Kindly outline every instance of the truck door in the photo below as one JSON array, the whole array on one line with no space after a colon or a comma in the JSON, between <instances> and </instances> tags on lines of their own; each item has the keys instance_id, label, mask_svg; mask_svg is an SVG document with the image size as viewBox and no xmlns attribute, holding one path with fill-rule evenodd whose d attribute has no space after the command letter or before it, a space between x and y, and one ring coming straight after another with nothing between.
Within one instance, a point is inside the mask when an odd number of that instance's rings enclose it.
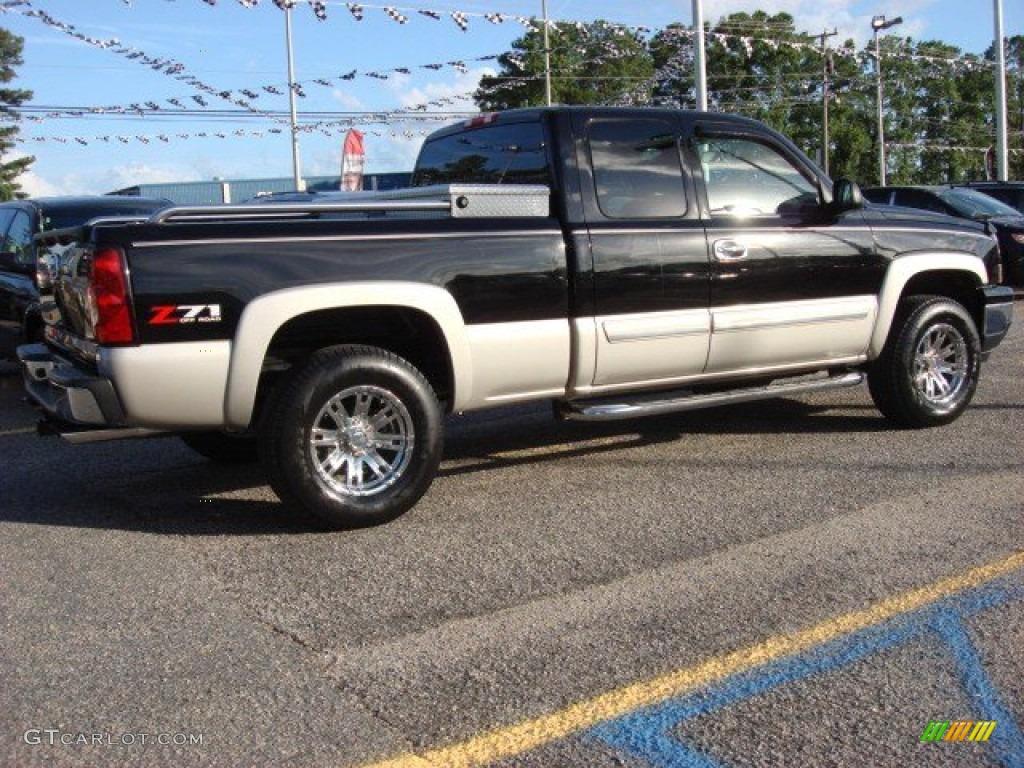
<instances>
[{"instance_id":1,"label":"truck door","mask_svg":"<svg viewBox=\"0 0 1024 768\"><path fill-rule=\"evenodd\" d=\"M766 131L763 135L743 125L698 124L693 144L706 196L702 196L711 262L711 297L712 333L706 373L755 372L781 367L855 361L865 354L877 310L877 298L885 266L875 250L872 235L859 210L836 216L823 203L818 177L798 152Z\"/></svg>"},{"instance_id":2,"label":"truck door","mask_svg":"<svg viewBox=\"0 0 1024 768\"><path fill-rule=\"evenodd\" d=\"M592 306L575 318L578 347L585 350L576 363L576 392L669 382L703 372L711 329L708 309L709 269L706 242L692 183L682 161L679 123L671 116L579 113L573 116L583 203L592 262L589 271Z\"/></svg>"}]
</instances>

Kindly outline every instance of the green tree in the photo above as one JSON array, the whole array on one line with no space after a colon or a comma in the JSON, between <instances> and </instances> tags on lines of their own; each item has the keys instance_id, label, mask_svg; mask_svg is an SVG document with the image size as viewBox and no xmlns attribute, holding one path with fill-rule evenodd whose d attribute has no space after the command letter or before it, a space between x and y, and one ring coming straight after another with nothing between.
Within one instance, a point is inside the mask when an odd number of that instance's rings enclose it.
<instances>
[{"instance_id":1,"label":"green tree","mask_svg":"<svg viewBox=\"0 0 1024 768\"><path fill-rule=\"evenodd\" d=\"M643 42L634 34L601 21L587 24L554 24L549 31L553 102L560 104L626 105L646 103L649 99L653 73L651 58ZM500 73L493 77L484 77L474 97L477 104L484 111L544 105L545 97L543 31L532 29L512 43L512 50L499 56Z\"/></svg>"},{"instance_id":2,"label":"green tree","mask_svg":"<svg viewBox=\"0 0 1024 768\"><path fill-rule=\"evenodd\" d=\"M830 173L833 178L850 178L865 186L875 183L877 175L877 150L874 141L874 95L873 86L866 73L862 57L851 39L832 51L829 94L829 131Z\"/></svg>"},{"instance_id":3,"label":"green tree","mask_svg":"<svg viewBox=\"0 0 1024 768\"><path fill-rule=\"evenodd\" d=\"M812 157L818 155L823 144L822 112L825 60L818 37L796 30L793 17L785 13L774 14L759 12L729 14L707 30L707 72L710 109L746 115L765 122L788 136ZM840 50L830 53L830 167L833 176L845 175L863 180L869 167L872 142L865 119L864 71L852 42L847 42ZM693 71L693 41L691 29L675 23L651 38L650 48L656 71L655 103L692 108L696 101Z\"/></svg>"},{"instance_id":4,"label":"green tree","mask_svg":"<svg viewBox=\"0 0 1024 768\"><path fill-rule=\"evenodd\" d=\"M17 123L21 117L12 109L32 98L32 91L5 87L15 78L15 68L22 64L23 39L4 29L0 29L0 83L5 84L0 89L0 200L8 200L22 196L17 179L34 161L35 157L24 157L12 160L6 159L14 148L15 140L19 130Z\"/></svg>"}]
</instances>

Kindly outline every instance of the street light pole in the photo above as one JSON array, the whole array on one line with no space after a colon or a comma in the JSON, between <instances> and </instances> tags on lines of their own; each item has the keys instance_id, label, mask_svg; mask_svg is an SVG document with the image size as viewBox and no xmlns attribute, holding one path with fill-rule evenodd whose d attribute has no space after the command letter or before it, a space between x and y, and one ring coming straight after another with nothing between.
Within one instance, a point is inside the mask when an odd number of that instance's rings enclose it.
<instances>
[{"instance_id":1,"label":"street light pole","mask_svg":"<svg viewBox=\"0 0 1024 768\"><path fill-rule=\"evenodd\" d=\"M1007 118L1006 71L1006 59L1004 42L1002 0L995 0L994 6L995 22L995 42L997 57L996 80L996 131L997 135L996 164L996 181L1006 181L1009 176Z\"/></svg>"},{"instance_id":2,"label":"street light pole","mask_svg":"<svg viewBox=\"0 0 1024 768\"><path fill-rule=\"evenodd\" d=\"M697 99L697 109L701 111L707 111L708 107L706 75L706 59L702 0L693 0L692 9L694 36L696 93Z\"/></svg>"},{"instance_id":3,"label":"street light pole","mask_svg":"<svg viewBox=\"0 0 1024 768\"><path fill-rule=\"evenodd\" d=\"M885 186L887 181L886 174L886 165L883 112L883 86L879 38L879 32L902 23L902 16L887 21L885 15L873 17L871 23L874 34L874 38L877 90L877 130L879 157L879 167L880 185Z\"/></svg>"},{"instance_id":4,"label":"street light pole","mask_svg":"<svg viewBox=\"0 0 1024 768\"><path fill-rule=\"evenodd\" d=\"M296 191L304 191L305 187L301 174L299 150L294 65L292 40L291 7L287 6L285 11L286 45L287 55L291 137L294 184Z\"/></svg>"},{"instance_id":5,"label":"street light pole","mask_svg":"<svg viewBox=\"0 0 1024 768\"><path fill-rule=\"evenodd\" d=\"M549 38L548 16L547 9L547 0L542 0L543 30L544 57L545 63L545 88L546 106L552 106L551 66Z\"/></svg>"}]
</instances>

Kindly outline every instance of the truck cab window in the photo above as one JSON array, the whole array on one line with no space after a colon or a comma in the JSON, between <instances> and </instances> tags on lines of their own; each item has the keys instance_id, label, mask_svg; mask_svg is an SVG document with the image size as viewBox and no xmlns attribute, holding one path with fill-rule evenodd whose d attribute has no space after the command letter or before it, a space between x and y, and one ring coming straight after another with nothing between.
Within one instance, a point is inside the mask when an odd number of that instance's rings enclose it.
<instances>
[{"instance_id":1,"label":"truck cab window","mask_svg":"<svg viewBox=\"0 0 1024 768\"><path fill-rule=\"evenodd\" d=\"M551 185L542 127L539 123L531 122L485 127L447 135L426 143L421 151L413 177L412 185L485 183L490 184L520 184Z\"/></svg>"},{"instance_id":2,"label":"truck cab window","mask_svg":"<svg viewBox=\"0 0 1024 768\"><path fill-rule=\"evenodd\" d=\"M710 212L713 216L748 216L793 214L819 203L818 188L786 157L769 145L748 138L715 138L699 141L697 147L706 187Z\"/></svg>"},{"instance_id":3,"label":"truck cab window","mask_svg":"<svg viewBox=\"0 0 1024 768\"><path fill-rule=\"evenodd\" d=\"M687 204L675 128L671 123L658 119L610 119L592 121L587 132L598 203L603 214L610 218L650 219L683 217L687 212Z\"/></svg>"}]
</instances>

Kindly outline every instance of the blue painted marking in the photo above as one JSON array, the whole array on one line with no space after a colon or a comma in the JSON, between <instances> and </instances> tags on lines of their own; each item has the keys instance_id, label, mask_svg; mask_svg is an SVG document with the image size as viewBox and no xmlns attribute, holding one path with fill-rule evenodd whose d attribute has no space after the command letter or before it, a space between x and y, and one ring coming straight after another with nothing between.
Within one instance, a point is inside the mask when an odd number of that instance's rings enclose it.
<instances>
[{"instance_id":1,"label":"blue painted marking","mask_svg":"<svg viewBox=\"0 0 1024 768\"><path fill-rule=\"evenodd\" d=\"M1002 764L1008 768L1024 768L1024 738L1012 714L1006 709L986 673L980 656L957 615L951 612L943 612L932 621L932 628L952 649L963 687L980 711L979 719L998 721L989 741Z\"/></svg>"},{"instance_id":2,"label":"blue painted marking","mask_svg":"<svg viewBox=\"0 0 1024 768\"><path fill-rule=\"evenodd\" d=\"M671 731L689 720L762 694L780 686L819 674L837 670L870 656L933 632L950 647L964 688L981 709L979 719L996 720L998 724L991 740L996 756L1006 768L1024 768L1024 739L1012 716L1002 704L983 667L981 660L961 623L961 617L1024 598L1024 585L995 583L966 594L942 599L929 606L833 641L799 655L773 661L756 669L734 675L722 682L679 699L647 707L591 729L587 736L599 739L613 748L659 768L722 768L723 763L670 735Z\"/></svg>"}]
</instances>

